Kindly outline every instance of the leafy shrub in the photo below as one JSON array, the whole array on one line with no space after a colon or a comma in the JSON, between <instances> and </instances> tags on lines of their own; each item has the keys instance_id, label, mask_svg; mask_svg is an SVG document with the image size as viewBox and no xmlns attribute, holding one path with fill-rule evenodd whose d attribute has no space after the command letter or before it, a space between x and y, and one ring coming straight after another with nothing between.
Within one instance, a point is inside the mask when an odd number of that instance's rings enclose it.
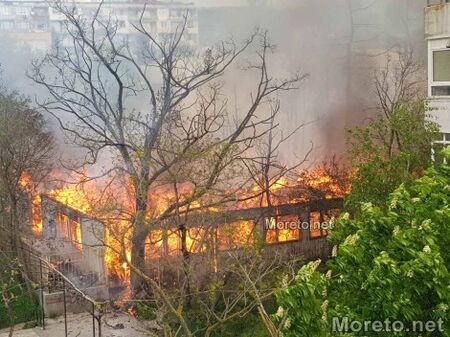
<instances>
[{"instance_id":1,"label":"leafy shrub","mask_svg":"<svg viewBox=\"0 0 450 337\"><path fill-rule=\"evenodd\" d=\"M393 192L384 207L377 207L370 203L364 203L354 220L346 213L340 219L336 230L332 233L331 238L338 245L337 257L329 262L329 278L317 272L312 264L301 269L294 285L280 291L277 295L278 301L284 313L280 315L284 320L289 319L290 324L285 326L284 336L316 337L331 336L332 317L348 317L349 321L402 321L406 327L412 327L414 322L443 321L443 331L425 332L400 331L395 336L430 336L437 337L450 336L450 225L450 165L443 165L437 168L429 168L424 176L406 187L402 185ZM394 336L392 331L363 331L352 334L367 336ZM443 153L450 160L450 148Z\"/></svg>"}]
</instances>

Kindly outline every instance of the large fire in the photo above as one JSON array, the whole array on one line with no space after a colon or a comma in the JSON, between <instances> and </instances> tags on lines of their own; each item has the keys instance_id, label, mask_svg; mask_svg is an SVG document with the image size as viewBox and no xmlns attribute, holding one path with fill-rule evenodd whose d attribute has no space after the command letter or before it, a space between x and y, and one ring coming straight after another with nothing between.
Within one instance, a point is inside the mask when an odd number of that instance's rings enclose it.
<instances>
[{"instance_id":1,"label":"large fire","mask_svg":"<svg viewBox=\"0 0 450 337\"><path fill-rule=\"evenodd\" d=\"M102 221L106 227L106 264L110 275L114 275L124 282L128 281L130 271L127 261L131 260L130 238L131 220L134 208L131 196L126 192L131 189L129 184L107 184L101 186L94 182L81 179L75 184L66 184L47 193L48 196L78 211L92 216ZM304 170L290 176L281 176L270 182L270 202L273 206L317 199L337 198L344 197L350 190L349 175L326 165L311 170ZM156 258L165 254L174 255L181 255L180 234L177 229L156 229L150 232L146 244L146 255ZM220 226L215 234L218 249L226 249L251 243L253 239L252 232L253 225L249 222L242 221ZM175 201L177 196L189 194L190 186L186 184L175 192L172 188L166 186L160 187L152 191L149 203L147 219L156 219L166 211L167 207ZM260 186L254 186L247 191L243 191L237 199L241 198L245 201L222 206L221 210L233 208L250 208L267 206L267 199ZM208 228L188 228L186 238L187 251L201 253L208 249L203 240L204 236L211 235ZM35 235L40 235L42 231L42 220L40 208L41 199L36 193L32 200L32 230ZM300 233L296 231L285 230L275 233L268 232L267 242L279 242L299 239ZM24 176L21 183L24 188L30 185L29 177ZM200 201L195 201L190 205L193 209L201 207ZM207 208L209 212L216 210L212 208ZM186 212L186 207L178 211ZM125 254L122 253L125 244Z\"/></svg>"}]
</instances>

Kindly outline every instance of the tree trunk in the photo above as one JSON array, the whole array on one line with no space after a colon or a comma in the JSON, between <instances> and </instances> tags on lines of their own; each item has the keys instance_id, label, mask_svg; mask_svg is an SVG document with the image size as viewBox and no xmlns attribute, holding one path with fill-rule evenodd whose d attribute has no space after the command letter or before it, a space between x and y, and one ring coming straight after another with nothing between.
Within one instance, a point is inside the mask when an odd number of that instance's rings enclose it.
<instances>
[{"instance_id":1,"label":"tree trunk","mask_svg":"<svg viewBox=\"0 0 450 337\"><path fill-rule=\"evenodd\" d=\"M136 190L136 197L135 201L136 205L136 210L133 221L132 245L131 258L131 263L138 269L145 273L145 242L149 232L149 229L146 222L147 205L148 201L147 192L146 188L138 188ZM131 271L131 289L133 298L145 296L147 291L146 283L144 279L135 273ZM143 186L141 182L140 186Z\"/></svg>"},{"instance_id":2,"label":"tree trunk","mask_svg":"<svg viewBox=\"0 0 450 337\"><path fill-rule=\"evenodd\" d=\"M135 227L133 231L132 245L131 258L131 263L138 269L145 272L145 242L147 235L147 231L142 230L142 228ZM146 283L140 276L133 272L131 274L131 285L133 298L138 297L145 295L146 290Z\"/></svg>"}]
</instances>

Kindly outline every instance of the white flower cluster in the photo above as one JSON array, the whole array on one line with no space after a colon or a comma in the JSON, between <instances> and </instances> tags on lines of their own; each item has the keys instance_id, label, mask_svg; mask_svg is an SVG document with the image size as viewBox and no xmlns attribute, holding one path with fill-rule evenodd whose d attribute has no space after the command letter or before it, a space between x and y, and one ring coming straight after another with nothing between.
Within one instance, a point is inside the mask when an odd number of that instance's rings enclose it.
<instances>
[{"instance_id":1,"label":"white flower cluster","mask_svg":"<svg viewBox=\"0 0 450 337\"><path fill-rule=\"evenodd\" d=\"M284 328L287 329L289 329L291 327L291 323L290 318L287 318L284 324Z\"/></svg>"},{"instance_id":2,"label":"white flower cluster","mask_svg":"<svg viewBox=\"0 0 450 337\"><path fill-rule=\"evenodd\" d=\"M337 245L334 245L332 249L332 256L333 258L337 257L338 249Z\"/></svg>"},{"instance_id":3,"label":"white flower cluster","mask_svg":"<svg viewBox=\"0 0 450 337\"><path fill-rule=\"evenodd\" d=\"M394 230L393 231L393 235L396 236L400 233L400 228L399 226L395 226Z\"/></svg>"},{"instance_id":4,"label":"white flower cluster","mask_svg":"<svg viewBox=\"0 0 450 337\"><path fill-rule=\"evenodd\" d=\"M276 314L277 317L282 318L284 317L284 309L280 306L277 311Z\"/></svg>"},{"instance_id":5,"label":"white flower cluster","mask_svg":"<svg viewBox=\"0 0 450 337\"><path fill-rule=\"evenodd\" d=\"M427 253L431 253L431 249L428 245L424 246L423 251L423 252Z\"/></svg>"},{"instance_id":6,"label":"white flower cluster","mask_svg":"<svg viewBox=\"0 0 450 337\"><path fill-rule=\"evenodd\" d=\"M357 234L352 234L354 235L350 235L345 239L344 244L345 245L350 246L354 246L357 242L359 239L359 235Z\"/></svg>"},{"instance_id":7,"label":"white flower cluster","mask_svg":"<svg viewBox=\"0 0 450 337\"><path fill-rule=\"evenodd\" d=\"M391 201L390 205L389 206L390 209L395 209L397 207L398 201L397 197L394 196Z\"/></svg>"},{"instance_id":8,"label":"white flower cluster","mask_svg":"<svg viewBox=\"0 0 450 337\"><path fill-rule=\"evenodd\" d=\"M442 312L447 312L449 310L449 306L448 304L440 303L437 307L437 311Z\"/></svg>"},{"instance_id":9,"label":"white flower cluster","mask_svg":"<svg viewBox=\"0 0 450 337\"><path fill-rule=\"evenodd\" d=\"M327 321L328 315L327 316L328 311L329 301L327 300L325 300L321 306L321 309L323 313L322 318L322 320Z\"/></svg>"}]
</instances>

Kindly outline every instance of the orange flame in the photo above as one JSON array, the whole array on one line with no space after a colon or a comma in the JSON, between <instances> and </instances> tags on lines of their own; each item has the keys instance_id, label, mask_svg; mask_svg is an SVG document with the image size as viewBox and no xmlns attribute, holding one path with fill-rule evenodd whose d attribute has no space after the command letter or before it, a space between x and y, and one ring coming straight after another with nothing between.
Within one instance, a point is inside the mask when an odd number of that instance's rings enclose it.
<instances>
[{"instance_id":1,"label":"orange flame","mask_svg":"<svg viewBox=\"0 0 450 337\"><path fill-rule=\"evenodd\" d=\"M47 193L53 198L81 212L86 213L101 220L106 225L106 240L107 246L105 260L110 275L114 275L124 283L128 283L130 276L130 268L127 261L131 261L131 247L130 238L131 218L129 214L133 214L134 206L132 199L127 191L132 190L131 182L127 181L123 186L113 185L109 186L112 199L122 205L120 210L108 204L104 197L104 192L96 183L80 180L77 184L67 185ZM340 198L349 193L351 186L348 179L348 175L339 175L324 166L311 170L303 170L294 175L280 177L271 183L270 190L272 204L276 205L306 201L316 198ZM254 243L253 234L254 226L252 222L242 221L221 226L214 233L219 249L229 249ZM180 255L180 231L158 229L151 232L146 242L146 256L157 258L164 254L175 255ZM156 219L167 210L168 206L176 201L176 195L172 187L162 186L153 190L149 197L147 219ZM190 228L187 233L186 242L188 251L197 253L204 252L207 248L204 243L204 237L214 235L203 228ZM258 195L244 202L238 203L237 208L261 207L261 188L257 186L241 193L240 197ZM32 203L32 229L34 234L38 235L42 234L42 221L40 211L40 196L35 196ZM267 240L288 241L298 239L301 233L287 232L268 233ZM193 190L189 184L184 184L179 187L178 195L185 196ZM24 176L21 186L25 187L30 185L30 176ZM200 201L195 201L188 207L197 208L201 206ZM121 252L125 246L126 258L123 258ZM277 235L276 239L270 236ZM184 207L181 211L188 209Z\"/></svg>"}]
</instances>

